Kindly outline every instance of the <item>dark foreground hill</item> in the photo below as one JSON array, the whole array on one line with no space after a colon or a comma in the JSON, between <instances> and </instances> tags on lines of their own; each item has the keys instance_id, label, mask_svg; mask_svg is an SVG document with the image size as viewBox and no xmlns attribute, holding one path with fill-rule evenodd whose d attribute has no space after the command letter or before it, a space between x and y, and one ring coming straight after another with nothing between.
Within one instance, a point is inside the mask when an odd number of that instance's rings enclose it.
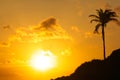
<instances>
[{"instance_id":1,"label":"dark foreground hill","mask_svg":"<svg viewBox=\"0 0 120 80\"><path fill-rule=\"evenodd\" d=\"M108 59L104 60L95 60L97 59L87 62L86 62L81 65L76 69L74 73L73 73L69 76L65 76L59 77L55 79L50 79L53 80L120 80L120 49L116 49L118 50L113 51L111 55L106 58Z\"/></svg>"}]
</instances>

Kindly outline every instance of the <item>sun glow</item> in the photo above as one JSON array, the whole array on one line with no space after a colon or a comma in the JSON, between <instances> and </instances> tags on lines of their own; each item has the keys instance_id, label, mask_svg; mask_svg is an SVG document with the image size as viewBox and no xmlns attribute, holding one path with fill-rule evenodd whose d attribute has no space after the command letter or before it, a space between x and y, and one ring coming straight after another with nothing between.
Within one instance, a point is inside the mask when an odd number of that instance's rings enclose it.
<instances>
[{"instance_id":1,"label":"sun glow","mask_svg":"<svg viewBox=\"0 0 120 80\"><path fill-rule=\"evenodd\" d=\"M54 67L55 67L56 60L54 55L49 51L45 51L42 50L35 52L32 56L30 60L30 64L34 69L38 70L45 71Z\"/></svg>"}]
</instances>

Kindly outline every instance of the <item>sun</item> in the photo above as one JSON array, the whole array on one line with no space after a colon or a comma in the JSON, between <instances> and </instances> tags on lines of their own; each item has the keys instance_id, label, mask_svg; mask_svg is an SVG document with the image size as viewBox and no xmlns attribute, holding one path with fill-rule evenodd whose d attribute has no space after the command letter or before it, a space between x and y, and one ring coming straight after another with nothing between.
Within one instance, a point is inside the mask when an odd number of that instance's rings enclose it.
<instances>
[{"instance_id":1,"label":"sun","mask_svg":"<svg viewBox=\"0 0 120 80\"><path fill-rule=\"evenodd\" d=\"M55 67L56 61L55 56L51 53L53 52L41 50L40 51L36 51L32 56L30 60L30 67L31 65L34 69L38 70L45 71L54 67Z\"/></svg>"}]
</instances>

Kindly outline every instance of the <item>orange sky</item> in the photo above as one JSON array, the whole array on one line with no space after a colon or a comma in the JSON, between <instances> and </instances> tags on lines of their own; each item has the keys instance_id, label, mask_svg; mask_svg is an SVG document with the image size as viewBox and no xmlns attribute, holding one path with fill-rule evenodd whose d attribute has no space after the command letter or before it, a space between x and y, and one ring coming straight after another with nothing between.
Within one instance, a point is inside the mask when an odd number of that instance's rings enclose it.
<instances>
[{"instance_id":1,"label":"orange sky","mask_svg":"<svg viewBox=\"0 0 120 80\"><path fill-rule=\"evenodd\" d=\"M56 67L47 73L46 75L52 74L54 74L49 77L55 77L61 75L68 75L74 71L80 64L86 61L88 61L92 59L103 59L102 44L101 34L93 34L95 23L91 24L90 23L90 18L87 16L90 14L95 14L95 10L99 8L111 8L117 12L120 17L119 9L120 11L120 1L118 0L92 0L88 1L80 0L0 0L0 35L0 65L2 66L6 66L11 65L15 67L15 66L20 65L27 65L28 62L30 58L34 53L35 51L40 50L51 51L57 58L57 63ZM120 38L119 36L120 32L120 28L117 24L113 23L109 23L105 29L106 37L106 47L107 55L108 57L111 52L111 51L115 49L120 48L120 42L119 44ZM6 70L3 69L3 73L7 74ZM56 71L57 75L54 75ZM15 72L18 69L16 68ZM0 73L1 77L2 73ZM18 71L19 73L19 68Z\"/></svg>"}]
</instances>

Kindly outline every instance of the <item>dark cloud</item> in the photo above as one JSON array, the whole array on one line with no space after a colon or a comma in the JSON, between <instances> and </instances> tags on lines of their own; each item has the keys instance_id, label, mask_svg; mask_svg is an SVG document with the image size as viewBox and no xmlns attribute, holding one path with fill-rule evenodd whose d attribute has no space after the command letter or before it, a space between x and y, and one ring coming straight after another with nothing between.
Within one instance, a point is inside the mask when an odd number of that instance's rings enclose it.
<instances>
[{"instance_id":1,"label":"dark cloud","mask_svg":"<svg viewBox=\"0 0 120 80\"><path fill-rule=\"evenodd\" d=\"M41 22L41 25L39 27L35 28L35 30L44 29L54 29L54 25L55 27L57 25L56 20L56 19L52 17L50 18L49 18Z\"/></svg>"},{"instance_id":2,"label":"dark cloud","mask_svg":"<svg viewBox=\"0 0 120 80\"><path fill-rule=\"evenodd\" d=\"M7 26L3 26L3 29L10 29L10 25L5 25Z\"/></svg>"},{"instance_id":3,"label":"dark cloud","mask_svg":"<svg viewBox=\"0 0 120 80\"><path fill-rule=\"evenodd\" d=\"M10 45L10 43L5 42L1 42L3 43L0 43L0 47L9 47Z\"/></svg>"}]
</instances>

